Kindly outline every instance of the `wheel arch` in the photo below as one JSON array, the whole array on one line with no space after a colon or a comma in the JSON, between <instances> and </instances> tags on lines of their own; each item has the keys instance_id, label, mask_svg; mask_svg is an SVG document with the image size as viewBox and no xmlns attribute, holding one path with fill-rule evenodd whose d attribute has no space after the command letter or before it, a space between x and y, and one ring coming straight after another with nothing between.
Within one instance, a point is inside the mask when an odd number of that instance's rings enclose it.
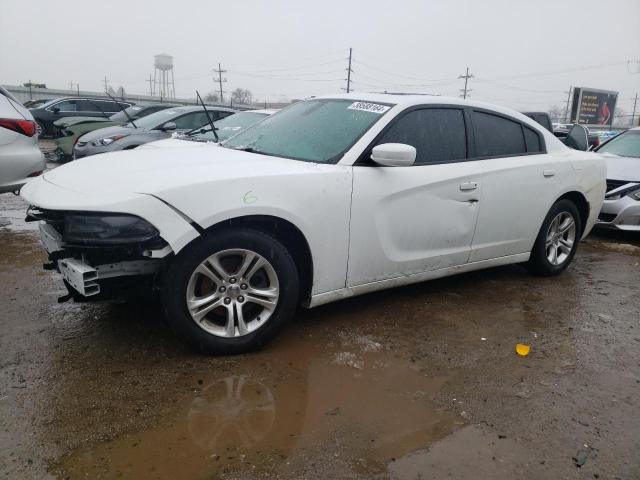
<instances>
[{"instance_id":1,"label":"wheel arch","mask_svg":"<svg viewBox=\"0 0 640 480\"><path fill-rule=\"evenodd\" d=\"M579 235L582 235L586 227L589 218L590 212L590 205L588 201L585 196L581 192L573 190L565 193L555 201L566 199L572 202L577 208L581 218L581 222L582 230Z\"/></svg>"},{"instance_id":2,"label":"wheel arch","mask_svg":"<svg viewBox=\"0 0 640 480\"><path fill-rule=\"evenodd\" d=\"M300 280L300 300L306 304L310 298L313 284L313 259L310 247L306 237L298 227L290 221L277 216L256 214L236 217L223 220L206 228L203 233L210 233L222 230L242 227L256 229L271 235L284 245L291 254L298 269Z\"/></svg>"}]
</instances>

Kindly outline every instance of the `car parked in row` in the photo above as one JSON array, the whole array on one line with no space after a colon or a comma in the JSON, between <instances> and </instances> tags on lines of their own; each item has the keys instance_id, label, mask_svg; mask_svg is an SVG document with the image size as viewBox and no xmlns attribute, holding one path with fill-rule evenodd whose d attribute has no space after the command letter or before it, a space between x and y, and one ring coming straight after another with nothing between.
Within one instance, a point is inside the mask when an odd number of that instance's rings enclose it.
<instances>
[{"instance_id":1,"label":"car parked in row","mask_svg":"<svg viewBox=\"0 0 640 480\"><path fill-rule=\"evenodd\" d=\"M127 124L131 119L135 121L156 112L170 108L177 108L179 105L152 103L138 103L110 116L104 117L66 117L54 122L54 126L56 130L56 142L57 146L56 153L59 159L64 161L72 158L73 152L73 148L79 137L89 132L110 126L121 125Z\"/></svg>"},{"instance_id":2,"label":"car parked in row","mask_svg":"<svg viewBox=\"0 0 640 480\"><path fill-rule=\"evenodd\" d=\"M37 126L28 109L24 106L4 88L0 86L0 193L12 192L16 191L29 180L41 174L45 168L45 159L38 146Z\"/></svg>"},{"instance_id":3,"label":"car parked in row","mask_svg":"<svg viewBox=\"0 0 640 480\"><path fill-rule=\"evenodd\" d=\"M594 226L605 192L605 162L598 154L570 149L536 122L511 109L455 98L353 93L309 99L294 104L233 136L216 148L193 147L180 149L160 148L111 153L64 165L27 184L21 193L29 204L28 218L39 221L42 239L52 264L62 275L71 297L87 300L142 291L159 292L165 314L176 333L199 350L215 354L244 352L264 346L293 316L299 304L312 307L352 296L492 266L520 263L539 275L558 275L570 264L580 241ZM586 132L576 125L576 140L586 149Z\"/></svg>"},{"instance_id":4,"label":"car parked in row","mask_svg":"<svg viewBox=\"0 0 640 480\"><path fill-rule=\"evenodd\" d=\"M598 153L604 155L607 167L607 190L602 209L599 216L597 225L601 227L640 232L640 126L626 131L612 138L595 150Z\"/></svg>"},{"instance_id":5,"label":"car parked in row","mask_svg":"<svg viewBox=\"0 0 640 480\"><path fill-rule=\"evenodd\" d=\"M260 110L251 110L238 112L221 120L214 122L215 135L209 125L198 128L185 133L177 133L168 139L151 142L144 145L143 148L171 147L183 147L192 146L191 142L212 143L219 143L248 128L276 112L278 110L262 109Z\"/></svg>"},{"instance_id":6,"label":"car parked in row","mask_svg":"<svg viewBox=\"0 0 640 480\"><path fill-rule=\"evenodd\" d=\"M73 149L73 157L77 159L91 155L120 150L127 150L135 148L146 143L171 137L174 132L186 132L203 126L209 121L205 110L199 106L184 106L162 110L125 125L108 127L96 130L83 135L77 141ZM235 109L213 106L206 106L212 121L219 120L235 113Z\"/></svg>"},{"instance_id":7,"label":"car parked in row","mask_svg":"<svg viewBox=\"0 0 640 480\"><path fill-rule=\"evenodd\" d=\"M111 115L131 106L133 102L127 101L113 100L109 98L100 98L66 97L64 98L56 98L36 108L30 109L31 113L38 125L38 131L41 137L52 137L55 133L53 123L61 118L74 116L93 117L104 117L105 115Z\"/></svg>"}]
</instances>

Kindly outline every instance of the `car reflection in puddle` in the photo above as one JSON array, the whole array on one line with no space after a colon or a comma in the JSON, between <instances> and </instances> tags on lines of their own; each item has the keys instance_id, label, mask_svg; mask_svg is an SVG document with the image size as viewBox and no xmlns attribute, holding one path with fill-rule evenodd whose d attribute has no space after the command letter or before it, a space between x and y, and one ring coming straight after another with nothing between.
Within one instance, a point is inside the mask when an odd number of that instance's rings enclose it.
<instances>
[{"instance_id":1,"label":"car reflection in puddle","mask_svg":"<svg viewBox=\"0 0 640 480\"><path fill-rule=\"evenodd\" d=\"M206 451L215 452L222 446L234 445L241 450L248 450L260 442L272 428L276 417L276 404L273 394L267 386L246 376L230 376L206 387L199 396L195 398L187 415L188 430L195 444Z\"/></svg>"}]
</instances>

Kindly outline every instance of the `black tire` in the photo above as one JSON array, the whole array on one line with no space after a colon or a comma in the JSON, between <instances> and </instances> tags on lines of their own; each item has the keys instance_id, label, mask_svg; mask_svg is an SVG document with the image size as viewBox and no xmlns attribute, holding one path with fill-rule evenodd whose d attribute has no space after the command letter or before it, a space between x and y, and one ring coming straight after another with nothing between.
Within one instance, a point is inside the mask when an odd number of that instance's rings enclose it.
<instances>
[{"instance_id":1,"label":"black tire","mask_svg":"<svg viewBox=\"0 0 640 480\"><path fill-rule=\"evenodd\" d=\"M36 122L38 131L39 138L47 138L47 134L46 125L42 122L38 121Z\"/></svg>"},{"instance_id":2,"label":"black tire","mask_svg":"<svg viewBox=\"0 0 640 480\"><path fill-rule=\"evenodd\" d=\"M277 240L264 232L248 228L236 228L207 234L186 248L173 260L164 277L162 295L163 308L167 321L177 336L185 341L200 352L211 354L239 354L257 350L273 338L294 315L299 299L299 276L295 262L285 247ZM267 321L256 329L244 335L229 337L218 336L205 330L192 317L187 305L186 295L191 275L204 260L218 252L230 249L244 249L258 254L269 262L276 274L279 287L279 295L276 305Z\"/></svg>"},{"instance_id":3,"label":"black tire","mask_svg":"<svg viewBox=\"0 0 640 480\"><path fill-rule=\"evenodd\" d=\"M583 230L582 220L579 212L574 203L567 199L562 199L553 204L542 225L531 253L530 259L525 265L528 271L537 275L546 276L554 276L559 274L565 270L571 262L577 249ZM551 224L557 216L563 214L570 215L575 223L575 237L570 251L565 259L560 264L554 264L549 260L547 252L547 237Z\"/></svg>"}]
</instances>

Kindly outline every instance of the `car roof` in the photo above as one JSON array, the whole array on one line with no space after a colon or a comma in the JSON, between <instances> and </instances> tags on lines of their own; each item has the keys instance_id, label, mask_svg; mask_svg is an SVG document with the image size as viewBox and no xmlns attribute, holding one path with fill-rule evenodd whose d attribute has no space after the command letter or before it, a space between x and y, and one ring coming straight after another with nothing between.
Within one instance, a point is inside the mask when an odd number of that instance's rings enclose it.
<instances>
[{"instance_id":1,"label":"car roof","mask_svg":"<svg viewBox=\"0 0 640 480\"><path fill-rule=\"evenodd\" d=\"M358 92L356 93L327 95L310 98L307 100L327 98L328 99L341 99L379 103L385 104L394 104L400 107L405 108L421 105L437 104L454 105L486 109L512 117L522 122L537 127L542 127L538 123L520 112L510 108L484 102L468 99L463 99L459 97L451 97L421 94L404 94L370 93Z\"/></svg>"},{"instance_id":2,"label":"car roof","mask_svg":"<svg viewBox=\"0 0 640 480\"><path fill-rule=\"evenodd\" d=\"M189 112L193 111L202 110L202 106L196 105L194 106L186 106L170 107L176 110L182 112ZM208 110L214 110L234 113L238 112L238 110L226 107L217 106L211 105L205 105Z\"/></svg>"},{"instance_id":3,"label":"car roof","mask_svg":"<svg viewBox=\"0 0 640 480\"><path fill-rule=\"evenodd\" d=\"M255 113L259 113L269 115L271 115L280 110L276 109L255 109L253 110L248 110L245 112Z\"/></svg>"}]
</instances>

